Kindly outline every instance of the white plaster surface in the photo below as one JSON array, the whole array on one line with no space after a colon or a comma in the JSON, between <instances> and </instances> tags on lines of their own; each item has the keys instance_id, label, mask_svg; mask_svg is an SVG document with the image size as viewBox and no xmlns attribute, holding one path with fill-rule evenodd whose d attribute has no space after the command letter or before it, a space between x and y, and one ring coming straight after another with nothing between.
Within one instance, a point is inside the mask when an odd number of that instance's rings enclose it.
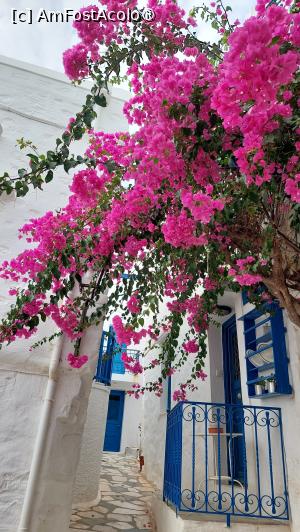
<instances>
[{"instance_id":1,"label":"white plaster surface","mask_svg":"<svg viewBox=\"0 0 300 532\"><path fill-rule=\"evenodd\" d=\"M243 402L247 404L278 407L282 409L283 435L284 439L287 470L287 479L290 503L291 521L291 528L292 532L298 532L300 529L300 509L299 505L300 489L300 458L298 444L300 440L300 349L300 330L289 321L285 314L285 324L287 329L286 338L287 347L288 351L290 380L293 390L293 394L289 396L280 395L269 398L249 398L246 383L247 378L246 374L245 351L243 330L241 321L237 321L242 386ZM243 307L241 298L237 298L236 311L237 318L251 309L249 304Z\"/></svg>"},{"instance_id":2,"label":"white plaster surface","mask_svg":"<svg viewBox=\"0 0 300 532\"><path fill-rule=\"evenodd\" d=\"M101 468L101 462L106 423L108 403L110 388L98 383L93 383L88 406L87 415L82 442L79 464L77 470L73 494L73 504L80 503L87 503L98 500L99 495L99 483Z\"/></svg>"},{"instance_id":3,"label":"white plaster surface","mask_svg":"<svg viewBox=\"0 0 300 532\"><path fill-rule=\"evenodd\" d=\"M14 371L0 371L0 396L1 406L0 429L0 529L4 532L16 531L23 502L23 498L26 487L29 468L31 463L32 451L37 430L47 378L43 376L24 374Z\"/></svg>"},{"instance_id":4,"label":"white plaster surface","mask_svg":"<svg viewBox=\"0 0 300 532\"><path fill-rule=\"evenodd\" d=\"M220 530L232 530L238 532L290 532L291 529L289 524L280 524L276 523L272 524L259 523L253 520L249 520L246 522L232 522L230 529L225 524L224 520L212 520L203 516L196 519L194 517L181 514L177 517L174 510L163 502L159 496L154 496L151 502L151 507L156 527L157 532L219 532Z\"/></svg>"},{"instance_id":5,"label":"white plaster surface","mask_svg":"<svg viewBox=\"0 0 300 532\"><path fill-rule=\"evenodd\" d=\"M140 439L139 426L142 422L142 401L138 400L131 396L125 394L124 412L123 421L122 435L121 440L121 447L120 451L125 452L126 448L140 448Z\"/></svg>"},{"instance_id":6,"label":"white plaster surface","mask_svg":"<svg viewBox=\"0 0 300 532\"><path fill-rule=\"evenodd\" d=\"M154 483L160 491L163 487L164 464L165 458L165 442L167 415L167 406L166 389L164 395L161 399L152 393L145 393L143 400L142 398L144 412L142 449L145 459L145 473L148 479ZM187 398L196 401L205 401L209 402L211 399L211 386L208 378L205 382L201 381L197 382L198 390L193 393L187 390ZM193 363L193 354L181 369L179 373L172 374L171 383L171 395L177 389L180 383L184 383L190 375ZM145 373L145 381L154 381L159 377L161 369L157 367ZM183 342L184 337L188 329L188 323L185 321L180 331L179 342ZM149 352L145 358L146 362L157 357L159 346L158 348ZM204 371L209 374L208 365L209 363L207 358ZM190 466L187 461L185 466L187 473ZM176 405L172 399L171 406ZM164 310L162 307L162 314Z\"/></svg>"},{"instance_id":7,"label":"white plaster surface","mask_svg":"<svg viewBox=\"0 0 300 532\"><path fill-rule=\"evenodd\" d=\"M0 352L0 382L2 413L0 419L0 495L0 530L7 532L16 532L20 516L47 380L49 362L54 343L29 351L31 344L54 331L54 325L49 322L41 327L38 334L29 341L18 341ZM97 359L101 332L101 327L89 330L82 342L82 350L90 356L89 364L79 371L70 369L63 360L60 365L58 385L49 430L44 463L36 496L30 532L64 532L68 530L75 473L79 459L80 447L90 392ZM7 170L13 177L19 168L26 165L27 159L16 147L16 138L31 139L41 153L55 146L55 140L63 131L69 120L80 108L87 93L87 87L73 87L63 75L0 56L0 122L3 129L0 139L0 175ZM59 170L53 181L44 187L44 192L31 190L25 198L17 198L13 195L0 197L0 221L1 227L0 250L0 262L14 257L29 244L18 238L18 228L31 218L43 215L46 211L63 206L66 202L72 177ZM125 93L114 89L106 109L101 109L95 126L108 132L124 129L126 123L121 113ZM0 279L0 315L4 316L13 300L8 294L9 284ZM74 154L84 153L85 141L73 145ZM66 342L62 358L71 350Z\"/></svg>"},{"instance_id":8,"label":"white plaster surface","mask_svg":"<svg viewBox=\"0 0 300 532\"><path fill-rule=\"evenodd\" d=\"M286 337L288 349L290 380L293 390L293 396L282 395L261 399L248 397L244 339L242 321L237 321L238 338L242 389L242 398L244 404L279 407L282 409L283 433L285 445L288 487L290 502L291 517L290 530L294 532L300 532L300 509L299 505L300 489L300 457L297 443L300 439L300 395L299 391L300 383L300 331L285 317L287 332ZM162 492L166 420L166 414L163 407L164 399L157 399L154 395L146 394L143 401L144 416L143 427L143 452L145 456L145 474ZM208 354L204 371L209 375L205 383L200 382L198 391L189 396L192 400L206 402L225 402L224 389L222 339L222 328L212 325L208 332ZM199 528L186 528L192 525L182 525L168 509L162 502L157 519L158 532L175 532L194 530ZM256 474L254 437L253 432L249 428L247 435L249 485L257 485ZM230 305L237 318L251 309L250 305L243 307L240 294L225 293L219 303ZM279 449L279 441L272 441L275 489L281 489L282 475L280 458L277 453ZM267 524L256 528L250 519L247 524L233 524L235 530L270 530L274 527ZM261 465L261 477L262 487L265 481L269 486L268 455ZM172 376L172 392L176 387L177 380L184 382L189 373L188 363L178 376ZM186 451L183 456L183 478L188 477L191 459L190 453ZM147 375L147 380L152 380L160 374L157 368ZM206 525L202 530L219 530L219 524ZM184 433L184 445L190 450L189 440L190 436ZM276 530L287 530L285 524L276 526ZM266 451L260 447L261 458ZM231 316L221 319L221 323ZM197 441L197 453L200 448ZM209 460L214 459L209 454ZM227 474L225 470L221 474ZM182 329L183 333L186 325Z\"/></svg>"}]
</instances>

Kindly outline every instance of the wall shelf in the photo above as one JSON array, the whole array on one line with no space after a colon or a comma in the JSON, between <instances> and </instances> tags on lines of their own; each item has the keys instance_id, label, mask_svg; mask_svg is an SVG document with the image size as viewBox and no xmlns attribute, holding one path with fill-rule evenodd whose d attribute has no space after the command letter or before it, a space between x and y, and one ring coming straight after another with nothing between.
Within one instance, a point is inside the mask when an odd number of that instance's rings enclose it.
<instances>
[{"instance_id":1,"label":"wall shelf","mask_svg":"<svg viewBox=\"0 0 300 532\"><path fill-rule=\"evenodd\" d=\"M270 396L274 397L275 396L282 396L283 394L284 393L274 392L268 392L258 395L254 395L253 398L265 398ZM285 393L284 395L291 395L293 392L291 387L290 390L290 391Z\"/></svg>"},{"instance_id":2,"label":"wall shelf","mask_svg":"<svg viewBox=\"0 0 300 532\"><path fill-rule=\"evenodd\" d=\"M289 382L288 367L289 361L287 355L285 337L286 330L283 319L283 313L277 302L270 305L265 304L261 310L253 309L238 319L243 322L246 354L247 378L248 393L249 397L262 397L286 394L292 394L292 389ZM255 395L255 385L261 381L267 381L271 379L275 379L276 387L276 391L272 393L268 392L259 395Z\"/></svg>"},{"instance_id":3,"label":"wall shelf","mask_svg":"<svg viewBox=\"0 0 300 532\"><path fill-rule=\"evenodd\" d=\"M267 345L262 348L256 350L249 354L246 354L246 358L251 358L269 349L269 348L273 348L273 342L271 342L271 343ZM257 339L256 341L258 345L259 340ZM253 343L253 342L254 341L250 342Z\"/></svg>"},{"instance_id":4,"label":"wall shelf","mask_svg":"<svg viewBox=\"0 0 300 532\"><path fill-rule=\"evenodd\" d=\"M259 367L260 371L266 371L270 369L273 369L274 367L274 363L270 362L272 363L267 363ZM249 369L249 374L250 372L254 372L258 369L255 367Z\"/></svg>"}]
</instances>

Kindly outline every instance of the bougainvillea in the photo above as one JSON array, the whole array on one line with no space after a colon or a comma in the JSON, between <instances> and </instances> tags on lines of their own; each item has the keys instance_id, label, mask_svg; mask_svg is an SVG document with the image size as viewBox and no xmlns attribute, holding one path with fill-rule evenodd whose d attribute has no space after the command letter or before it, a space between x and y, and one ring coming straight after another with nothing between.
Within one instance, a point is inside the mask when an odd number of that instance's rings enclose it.
<instances>
[{"instance_id":1,"label":"bougainvillea","mask_svg":"<svg viewBox=\"0 0 300 532\"><path fill-rule=\"evenodd\" d=\"M16 303L1 324L0 342L11 342L20 337L30 338L41 321L51 318L74 343L74 353L67 355L71 366L79 368L87 359L79 353L80 339L85 328L110 316L119 344L132 345L148 337L151 348L164 332L166 337L158 356L143 366L124 352L122 358L126 368L137 374L162 364L162 377L142 387L137 384L132 393L137 397L148 389L161 396L163 378L176 372L187 360L192 361L191 378L174 393L174 400L185 399L187 390L195 387L192 381L206 378L202 370L206 346L206 332L213 315L218 313L218 298L226 288L237 291L246 286L258 306L267 300L278 299L294 323L300 327L300 288L298 235L300 227L300 129L299 106L300 11L298 2L284 1L279 4L258 0L256 13L241 25L220 0L196 9L188 16L173 0L149 0L148 7L157 15L151 22L142 18L133 22L76 20L74 24L80 41L63 55L66 74L77 83L90 76L94 84L83 108L70 121L61 139L57 139L55 150L41 156L31 142L20 141L20 148L31 147L29 170L21 169L16 180L6 173L0 179L0 189L9 193L15 188L18 195L25 195L31 183L35 187L51 180L57 167L63 166L66 172L83 165L70 180L70 198L65 208L27 223L19 232L34 247L2 265L1 276L25 285L15 291ZM119 81L126 74L133 95L125 105L124 113L135 132L107 134L91 129L96 106L105 106L105 90L108 81ZM219 41L213 44L200 41L195 30L199 13L217 29ZM89 146L84 157L70 156L70 144L87 132L89 136ZM108 0L84 10L120 10L125 2ZM180 344L178 339L184 319L189 324L188 332ZM108 303L99 305L100 296L109 287ZM133 0L125 5L136 10L138 2ZM83 281L86 272L91 272L90 283ZM257 299L257 285L264 286ZM167 312L160 310L165 300Z\"/></svg>"}]
</instances>

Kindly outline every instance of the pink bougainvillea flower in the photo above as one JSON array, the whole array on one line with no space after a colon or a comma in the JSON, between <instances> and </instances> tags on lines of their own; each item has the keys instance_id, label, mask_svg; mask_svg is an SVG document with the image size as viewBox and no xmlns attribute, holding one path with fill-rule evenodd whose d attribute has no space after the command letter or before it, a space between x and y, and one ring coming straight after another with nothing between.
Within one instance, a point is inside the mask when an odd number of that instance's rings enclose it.
<instances>
[{"instance_id":1,"label":"pink bougainvillea flower","mask_svg":"<svg viewBox=\"0 0 300 532\"><path fill-rule=\"evenodd\" d=\"M199 346L195 340L190 340L184 343L183 344L183 348L189 353L197 353L199 350Z\"/></svg>"},{"instance_id":2,"label":"pink bougainvillea flower","mask_svg":"<svg viewBox=\"0 0 300 532\"><path fill-rule=\"evenodd\" d=\"M67 356L67 360L69 364L72 368L76 368L79 369L88 362L89 357L87 356L89 355L82 355L76 356L72 353L69 353Z\"/></svg>"}]
</instances>

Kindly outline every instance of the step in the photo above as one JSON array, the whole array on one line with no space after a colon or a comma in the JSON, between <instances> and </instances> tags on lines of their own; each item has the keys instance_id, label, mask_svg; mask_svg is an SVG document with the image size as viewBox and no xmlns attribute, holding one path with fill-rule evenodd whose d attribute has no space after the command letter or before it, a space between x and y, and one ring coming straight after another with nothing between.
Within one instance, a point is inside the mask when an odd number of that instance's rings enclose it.
<instances>
[{"instance_id":1,"label":"step","mask_svg":"<svg viewBox=\"0 0 300 532\"><path fill-rule=\"evenodd\" d=\"M233 518L229 529L226 524L226 516L203 514L197 514L189 512L182 512L177 515L175 510L164 502L159 494L155 494L152 499L151 504L151 510L156 526L157 532L218 532L222 530L237 532L291 532L290 522L276 521L273 520L269 522L265 519L247 518L242 518L238 520Z\"/></svg>"}]
</instances>

